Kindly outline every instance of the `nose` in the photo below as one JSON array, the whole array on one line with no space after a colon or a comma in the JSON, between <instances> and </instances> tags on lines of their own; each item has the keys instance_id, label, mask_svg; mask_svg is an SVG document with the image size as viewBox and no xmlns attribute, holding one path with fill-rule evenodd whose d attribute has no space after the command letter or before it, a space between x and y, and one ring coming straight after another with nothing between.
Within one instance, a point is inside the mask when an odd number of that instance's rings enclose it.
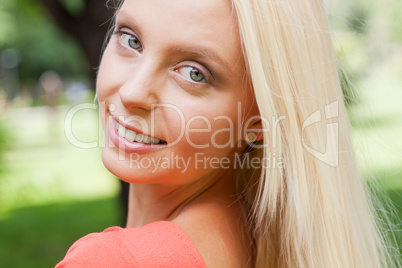
<instances>
[{"instance_id":1,"label":"nose","mask_svg":"<svg viewBox=\"0 0 402 268\"><path fill-rule=\"evenodd\" d=\"M156 67L158 65L150 61L143 61L135 64L128 69L127 70L126 80L119 90L119 94L121 101L123 105L127 110L131 110L140 108L144 110L151 110L152 104L156 104L159 100L158 93L162 87L163 81L163 75L160 70Z\"/></svg>"}]
</instances>

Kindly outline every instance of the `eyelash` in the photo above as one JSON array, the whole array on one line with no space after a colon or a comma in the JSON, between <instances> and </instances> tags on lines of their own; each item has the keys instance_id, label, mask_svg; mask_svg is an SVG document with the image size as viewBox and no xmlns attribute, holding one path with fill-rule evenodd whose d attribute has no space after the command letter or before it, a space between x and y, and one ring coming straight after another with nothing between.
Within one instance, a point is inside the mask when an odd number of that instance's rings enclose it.
<instances>
[{"instance_id":1,"label":"eyelash","mask_svg":"<svg viewBox=\"0 0 402 268\"><path fill-rule=\"evenodd\" d=\"M137 36L134 35L120 29L118 30L116 30L113 34L117 36L118 37L117 44L118 48L120 48L128 50L135 50L139 52L142 52L143 48L142 43ZM128 45L126 45L122 44L121 39L123 35L126 35L128 38L133 37L141 44L141 47L137 49L135 48L133 48Z\"/></svg>"},{"instance_id":2,"label":"eyelash","mask_svg":"<svg viewBox=\"0 0 402 268\"><path fill-rule=\"evenodd\" d=\"M175 69L175 72L180 74L182 80L183 79L186 83L190 83L192 87L206 86L204 85L209 86L209 78L205 75L203 71L199 70L201 69L197 67L192 65L186 64ZM183 69L185 68L191 68L197 70L203 76L204 80L203 82L198 82L190 79L190 80L183 77L184 75L180 73L179 69Z\"/></svg>"},{"instance_id":3,"label":"eyelash","mask_svg":"<svg viewBox=\"0 0 402 268\"><path fill-rule=\"evenodd\" d=\"M139 39L139 38L134 35L124 31L120 28L120 29L113 32L113 35L116 35L118 38L117 43L117 47L122 49L131 51L134 50L138 51L139 53L143 51L142 43ZM179 73L178 69L187 68L191 68L195 69L200 73L202 74L204 78L204 82L191 81L182 77L183 75L180 74L182 80L183 80L191 86L194 87L198 87L209 86L209 78L205 75L203 71L201 71L198 67L191 65L184 65L177 68L175 70L176 73ZM127 35L129 37L133 37L137 39L140 43L142 47L138 49L130 47L128 44L127 46L123 44L122 45L121 38L123 35Z\"/></svg>"}]
</instances>

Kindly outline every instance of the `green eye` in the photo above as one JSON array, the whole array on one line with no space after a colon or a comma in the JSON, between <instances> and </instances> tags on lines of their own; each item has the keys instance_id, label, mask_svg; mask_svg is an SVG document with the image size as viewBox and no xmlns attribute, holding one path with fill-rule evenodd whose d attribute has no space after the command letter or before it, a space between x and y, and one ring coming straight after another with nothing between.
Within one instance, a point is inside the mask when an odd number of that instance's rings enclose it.
<instances>
[{"instance_id":1,"label":"green eye","mask_svg":"<svg viewBox=\"0 0 402 268\"><path fill-rule=\"evenodd\" d=\"M135 36L131 34L119 30L119 31L114 32L118 35L119 41L118 41L120 45L130 49L139 50L143 49L142 48L142 45L138 38Z\"/></svg>"},{"instance_id":2,"label":"green eye","mask_svg":"<svg viewBox=\"0 0 402 268\"><path fill-rule=\"evenodd\" d=\"M198 69L194 67L190 66L182 66L177 70L182 76L188 80L199 83L207 83L205 75Z\"/></svg>"},{"instance_id":3,"label":"green eye","mask_svg":"<svg viewBox=\"0 0 402 268\"><path fill-rule=\"evenodd\" d=\"M140 42L137 38L133 36L129 36L128 41L128 45L132 48L137 50L141 48L142 46Z\"/></svg>"},{"instance_id":4,"label":"green eye","mask_svg":"<svg viewBox=\"0 0 402 268\"><path fill-rule=\"evenodd\" d=\"M192 68L190 72L190 76L193 81L197 82L201 82L206 79L205 78L205 77L198 69Z\"/></svg>"}]
</instances>

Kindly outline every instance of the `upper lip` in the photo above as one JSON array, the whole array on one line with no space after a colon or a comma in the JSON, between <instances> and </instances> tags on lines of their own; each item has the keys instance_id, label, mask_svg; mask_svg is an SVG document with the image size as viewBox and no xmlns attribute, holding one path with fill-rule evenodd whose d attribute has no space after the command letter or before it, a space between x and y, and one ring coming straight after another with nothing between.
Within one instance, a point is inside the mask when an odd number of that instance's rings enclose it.
<instances>
[{"instance_id":1,"label":"upper lip","mask_svg":"<svg viewBox=\"0 0 402 268\"><path fill-rule=\"evenodd\" d=\"M116 116L112 115L113 119L118 123L127 129L135 132L135 133L144 135L155 139L160 139L158 140L164 141L164 140L157 137L155 137L145 133L138 129L119 120Z\"/></svg>"}]
</instances>

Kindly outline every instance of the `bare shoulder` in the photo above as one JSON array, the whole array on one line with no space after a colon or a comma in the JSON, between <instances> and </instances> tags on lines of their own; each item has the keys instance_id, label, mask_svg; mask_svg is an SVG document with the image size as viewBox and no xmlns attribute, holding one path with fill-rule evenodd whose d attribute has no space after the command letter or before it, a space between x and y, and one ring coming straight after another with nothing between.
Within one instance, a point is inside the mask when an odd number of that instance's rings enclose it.
<instances>
[{"instance_id":1,"label":"bare shoulder","mask_svg":"<svg viewBox=\"0 0 402 268\"><path fill-rule=\"evenodd\" d=\"M236 203L232 204L202 202L191 206L171 221L181 227L190 238L200 253L208 267L251 267L249 260L250 255L249 250L249 239L247 234L244 220L241 213L240 208Z\"/></svg>"}]
</instances>

